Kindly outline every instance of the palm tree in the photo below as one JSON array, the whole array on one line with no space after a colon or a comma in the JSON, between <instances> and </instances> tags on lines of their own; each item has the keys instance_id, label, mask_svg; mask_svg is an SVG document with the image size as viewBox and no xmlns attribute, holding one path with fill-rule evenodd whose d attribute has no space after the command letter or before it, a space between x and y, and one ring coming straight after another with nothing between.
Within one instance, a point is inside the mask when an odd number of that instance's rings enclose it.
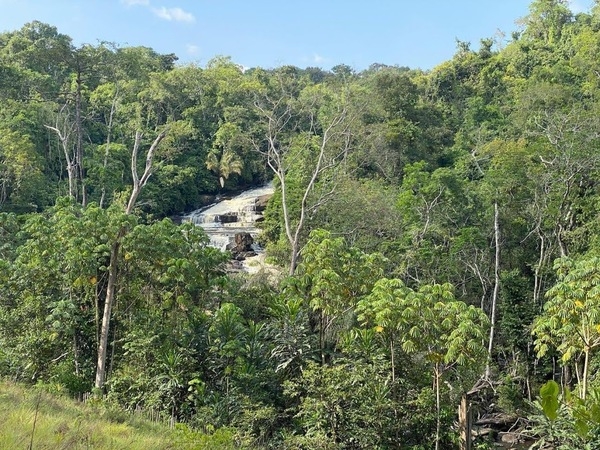
<instances>
[{"instance_id":1,"label":"palm tree","mask_svg":"<svg viewBox=\"0 0 600 450\"><path fill-rule=\"evenodd\" d=\"M241 174L243 167L243 161L233 149L234 145L239 141L240 131L236 125L227 122L221 125L215 136L213 147L207 156L206 163L206 168L216 173L219 177L221 188L223 188L226 180L232 173Z\"/></svg>"},{"instance_id":2,"label":"palm tree","mask_svg":"<svg viewBox=\"0 0 600 450\"><path fill-rule=\"evenodd\" d=\"M207 156L206 163L206 168L216 173L219 177L219 181L222 189L224 186L225 180L233 173L240 175L243 168L243 163L239 156L234 151L229 149L221 150L213 148Z\"/></svg>"}]
</instances>

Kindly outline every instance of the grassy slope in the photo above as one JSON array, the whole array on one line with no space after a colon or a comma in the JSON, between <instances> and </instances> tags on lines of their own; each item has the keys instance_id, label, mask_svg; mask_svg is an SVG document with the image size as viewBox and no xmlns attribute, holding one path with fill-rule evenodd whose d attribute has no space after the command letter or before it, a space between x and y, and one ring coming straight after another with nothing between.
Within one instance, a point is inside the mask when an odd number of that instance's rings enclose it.
<instances>
[{"instance_id":1,"label":"grassy slope","mask_svg":"<svg viewBox=\"0 0 600 450\"><path fill-rule=\"evenodd\" d=\"M29 450L35 421L35 431L33 435L33 450L91 449L98 450L121 450L125 449L154 450L173 449L232 448L229 436L211 436L171 431L164 425L152 423L120 412L112 411L101 405L82 404L69 399L52 395L40 389L25 388L16 384L0 381L0 449Z\"/></svg>"}]
</instances>

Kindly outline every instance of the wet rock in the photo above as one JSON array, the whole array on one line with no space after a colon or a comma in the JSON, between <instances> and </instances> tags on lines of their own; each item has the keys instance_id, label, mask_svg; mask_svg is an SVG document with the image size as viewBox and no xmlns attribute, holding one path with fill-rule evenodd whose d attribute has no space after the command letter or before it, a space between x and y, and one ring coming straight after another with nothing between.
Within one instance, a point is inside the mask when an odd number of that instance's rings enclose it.
<instances>
[{"instance_id":1,"label":"wet rock","mask_svg":"<svg viewBox=\"0 0 600 450\"><path fill-rule=\"evenodd\" d=\"M253 257L257 255L257 253L253 251L249 251L247 252L242 252L234 254L234 259L238 261L243 261L247 258Z\"/></svg>"},{"instance_id":2,"label":"wet rock","mask_svg":"<svg viewBox=\"0 0 600 450\"><path fill-rule=\"evenodd\" d=\"M227 246L232 251L232 258L236 260L241 261L248 257L257 256L252 247L254 240L250 233L246 232L235 233L234 242Z\"/></svg>"},{"instance_id":3,"label":"wet rock","mask_svg":"<svg viewBox=\"0 0 600 450\"><path fill-rule=\"evenodd\" d=\"M234 239L235 245L234 250L237 250L239 252L245 252L252 251L252 245L254 242L254 240L250 233L247 232L235 233Z\"/></svg>"},{"instance_id":4,"label":"wet rock","mask_svg":"<svg viewBox=\"0 0 600 450\"><path fill-rule=\"evenodd\" d=\"M255 211L258 212L262 212L266 209L268 201L272 196L272 194L268 194L257 197L255 203Z\"/></svg>"},{"instance_id":5,"label":"wet rock","mask_svg":"<svg viewBox=\"0 0 600 450\"><path fill-rule=\"evenodd\" d=\"M516 444L520 442L520 438L519 434L512 432L501 432L497 435L502 443L511 444Z\"/></svg>"},{"instance_id":6,"label":"wet rock","mask_svg":"<svg viewBox=\"0 0 600 450\"><path fill-rule=\"evenodd\" d=\"M229 213L228 213L217 215L215 217L215 222L222 223L220 224L230 223L234 223L238 221L238 217L237 213L233 212Z\"/></svg>"}]
</instances>

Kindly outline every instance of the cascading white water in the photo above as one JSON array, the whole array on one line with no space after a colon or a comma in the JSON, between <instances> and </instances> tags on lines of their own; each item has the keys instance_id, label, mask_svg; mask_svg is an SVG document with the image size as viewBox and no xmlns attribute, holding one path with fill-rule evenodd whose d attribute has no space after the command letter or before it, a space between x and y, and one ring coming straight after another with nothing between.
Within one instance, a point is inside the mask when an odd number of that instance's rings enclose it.
<instances>
[{"instance_id":1,"label":"cascading white water","mask_svg":"<svg viewBox=\"0 0 600 450\"><path fill-rule=\"evenodd\" d=\"M182 218L182 222L191 222L202 227L210 238L210 245L225 251L227 245L233 241L236 233L249 232L255 239L259 231L255 224L256 220L263 215L255 208L260 197L274 194L274 189L272 183L265 186L248 190L230 199L223 200L207 208L194 211Z\"/></svg>"}]
</instances>

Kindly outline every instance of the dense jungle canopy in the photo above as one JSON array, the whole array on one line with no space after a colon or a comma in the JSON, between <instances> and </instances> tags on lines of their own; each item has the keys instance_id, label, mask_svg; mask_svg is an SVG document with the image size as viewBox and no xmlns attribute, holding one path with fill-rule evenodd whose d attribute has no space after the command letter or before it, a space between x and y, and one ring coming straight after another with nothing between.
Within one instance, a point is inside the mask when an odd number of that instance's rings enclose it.
<instances>
[{"instance_id":1,"label":"dense jungle canopy","mask_svg":"<svg viewBox=\"0 0 600 450\"><path fill-rule=\"evenodd\" d=\"M562 0L534 0L520 30L505 39L485 38L478 43L458 42L455 57L428 71L377 64L360 73L343 64L331 69L286 67L244 69L227 57L216 57L204 67L177 64L177 55L107 43L77 46L54 26L36 21L0 35L0 376L27 383L51 384L75 396L90 392L127 410L149 409L205 433L223 429L240 448L347 449L414 449L466 447L456 410L468 391L474 423L483 429L476 448L488 448L499 423L519 430L519 437L567 449L596 448L600 426L600 381L597 377L600 340L600 58L600 2L585 13L573 14ZM281 267L279 276L232 274L227 271L228 254L211 247L202 229L170 219L204 205L208 196L233 193L274 179L276 190L267 207L261 238L270 262Z\"/></svg>"}]
</instances>

